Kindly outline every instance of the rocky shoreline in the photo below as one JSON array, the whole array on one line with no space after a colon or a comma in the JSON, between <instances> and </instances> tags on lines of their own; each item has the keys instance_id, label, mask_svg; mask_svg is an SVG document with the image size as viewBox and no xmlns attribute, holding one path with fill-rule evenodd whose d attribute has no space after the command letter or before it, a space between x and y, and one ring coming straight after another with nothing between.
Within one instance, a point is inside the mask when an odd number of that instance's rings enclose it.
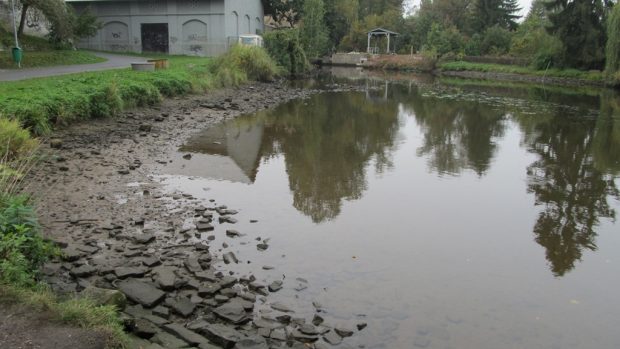
<instances>
[{"instance_id":1,"label":"rocky shoreline","mask_svg":"<svg viewBox=\"0 0 620 349\"><path fill-rule=\"evenodd\" d=\"M298 317L289 305L271 301L269 295L289 286L282 279L264 280L251 275L239 275L225 268L227 264L250 263L234 253L231 244L243 236L254 244L259 252L269 248L268 240L261 236L235 230L235 223L244 218L254 223L261 217L251 217L212 200L199 200L186 193L168 193L154 179L171 160L170 155L192 134L226 119L274 106L292 99L303 98L322 91L290 88L285 81L271 84L257 83L207 94L165 100L160 106L127 111L121 117L83 122L57 131L43 148L46 159L31 172L27 190L37 199L37 208L44 234L62 249L63 258L46 264L43 269L43 278L57 293L87 295L101 303L118 305L128 330L137 337L136 346L151 349L168 348L326 348L346 342L346 338L365 328L366 324L361 322L350 328L324 322L321 304L313 303L316 313L310 318ZM295 290L303 290L307 281L297 277ZM332 89L351 90L355 87L332 86ZM191 161L191 154L186 154L181 161ZM216 237L226 242L215 246ZM257 266L257 268L277 268L277 266Z\"/></svg>"}]
</instances>

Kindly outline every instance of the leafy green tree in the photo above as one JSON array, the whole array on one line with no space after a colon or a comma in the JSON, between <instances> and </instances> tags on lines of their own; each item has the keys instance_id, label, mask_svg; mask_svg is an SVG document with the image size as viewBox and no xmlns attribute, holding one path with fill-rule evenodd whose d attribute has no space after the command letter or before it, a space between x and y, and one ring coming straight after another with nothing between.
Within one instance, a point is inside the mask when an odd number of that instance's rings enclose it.
<instances>
[{"instance_id":1,"label":"leafy green tree","mask_svg":"<svg viewBox=\"0 0 620 349\"><path fill-rule=\"evenodd\" d=\"M358 0L325 0L325 6L326 10L325 17L325 21L329 36L329 48L337 48L344 37L350 30L352 25L358 20L359 6Z\"/></svg>"},{"instance_id":2,"label":"leafy green tree","mask_svg":"<svg viewBox=\"0 0 620 349\"><path fill-rule=\"evenodd\" d=\"M72 11L73 25L73 36L77 38L84 38L91 37L96 35L97 31L102 28L102 24L92 12L88 7L87 9L80 13L75 13L75 11Z\"/></svg>"},{"instance_id":3,"label":"leafy green tree","mask_svg":"<svg viewBox=\"0 0 620 349\"><path fill-rule=\"evenodd\" d=\"M389 11L394 11L402 13L403 9L403 0L359 0L359 14L361 18L371 15L381 15Z\"/></svg>"},{"instance_id":4,"label":"leafy green tree","mask_svg":"<svg viewBox=\"0 0 620 349\"><path fill-rule=\"evenodd\" d=\"M304 73L308 67L307 59L299 38L299 29L281 29L269 32L264 35L265 45L266 49L273 59L291 75L293 76Z\"/></svg>"},{"instance_id":5,"label":"leafy green tree","mask_svg":"<svg viewBox=\"0 0 620 349\"><path fill-rule=\"evenodd\" d=\"M444 28L438 23L433 23L427 36L425 48L427 50L431 50L437 52L440 56L450 52L457 53L463 50L464 44L462 36L455 26Z\"/></svg>"},{"instance_id":6,"label":"leafy green tree","mask_svg":"<svg viewBox=\"0 0 620 349\"><path fill-rule=\"evenodd\" d=\"M549 34L546 28L550 23L544 0L534 1L526 18L516 31L511 41L510 54L531 59L531 64L534 68L542 69L559 64L562 48L562 43L556 36Z\"/></svg>"},{"instance_id":7,"label":"leafy green tree","mask_svg":"<svg viewBox=\"0 0 620 349\"><path fill-rule=\"evenodd\" d=\"M604 0L574 0L569 2L565 0L552 0L547 3L547 9L554 12L549 15L550 23L549 32L559 38L563 44L563 49L561 55L562 64L569 67L584 69L601 69L604 65L605 30L604 25L609 4L603 2Z\"/></svg>"},{"instance_id":8,"label":"leafy green tree","mask_svg":"<svg viewBox=\"0 0 620 349\"><path fill-rule=\"evenodd\" d=\"M300 20L302 16L304 1L302 0L262 0L265 14L269 15L281 26L286 26L295 27Z\"/></svg>"},{"instance_id":9,"label":"leafy green tree","mask_svg":"<svg viewBox=\"0 0 620 349\"><path fill-rule=\"evenodd\" d=\"M308 57L317 57L325 53L328 39L327 32L324 19L325 13L324 3L323 0L305 0L303 8L303 21L300 32L300 37L302 45Z\"/></svg>"},{"instance_id":10,"label":"leafy green tree","mask_svg":"<svg viewBox=\"0 0 620 349\"><path fill-rule=\"evenodd\" d=\"M482 54L494 54L498 55L507 53L510 47L512 38L512 33L508 30L496 25L497 26L490 27L485 30L483 34L480 48Z\"/></svg>"}]
</instances>

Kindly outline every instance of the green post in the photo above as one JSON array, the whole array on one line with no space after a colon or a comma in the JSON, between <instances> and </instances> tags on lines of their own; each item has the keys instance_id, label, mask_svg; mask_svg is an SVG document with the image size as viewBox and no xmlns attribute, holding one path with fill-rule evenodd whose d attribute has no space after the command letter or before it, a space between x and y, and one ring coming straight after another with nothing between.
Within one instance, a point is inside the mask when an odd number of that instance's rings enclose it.
<instances>
[{"instance_id":1,"label":"green post","mask_svg":"<svg viewBox=\"0 0 620 349\"><path fill-rule=\"evenodd\" d=\"M21 67L21 63L23 55L23 52L21 48L17 47L13 47L12 50L12 55L13 59L16 64Z\"/></svg>"}]
</instances>

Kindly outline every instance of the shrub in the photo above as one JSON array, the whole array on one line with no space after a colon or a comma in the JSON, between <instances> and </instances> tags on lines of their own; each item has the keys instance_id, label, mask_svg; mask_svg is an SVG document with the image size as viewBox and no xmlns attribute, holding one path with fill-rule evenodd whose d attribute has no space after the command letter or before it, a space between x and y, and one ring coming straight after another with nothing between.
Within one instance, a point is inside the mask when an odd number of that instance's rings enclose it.
<instances>
[{"instance_id":1,"label":"shrub","mask_svg":"<svg viewBox=\"0 0 620 349\"><path fill-rule=\"evenodd\" d=\"M29 154L38 147L38 140L31 138L30 133L22 128L18 121L0 117L0 160L11 161L21 155Z\"/></svg>"},{"instance_id":2,"label":"shrub","mask_svg":"<svg viewBox=\"0 0 620 349\"><path fill-rule=\"evenodd\" d=\"M435 22L431 27L431 28L427 36L426 43L424 50L434 50L441 56L450 52L453 53L460 53L464 48L464 42L463 37L456 27L452 26L445 28Z\"/></svg>"},{"instance_id":3,"label":"shrub","mask_svg":"<svg viewBox=\"0 0 620 349\"><path fill-rule=\"evenodd\" d=\"M39 228L34 211L25 198L19 197L4 197L0 199L0 280L4 283L8 283L21 286L32 286L35 282L38 268L53 254L54 249L50 243L44 241L39 232Z\"/></svg>"},{"instance_id":4,"label":"shrub","mask_svg":"<svg viewBox=\"0 0 620 349\"><path fill-rule=\"evenodd\" d=\"M221 70L221 76L227 78L227 82L238 82L235 80L243 80L241 74L245 74L248 80L268 82L273 81L275 77L280 74L280 69L263 48L253 46L235 45L225 54L219 57L213 66L214 71L216 74Z\"/></svg>"},{"instance_id":5,"label":"shrub","mask_svg":"<svg viewBox=\"0 0 620 349\"><path fill-rule=\"evenodd\" d=\"M296 29L283 29L266 33L264 37L266 50L276 62L281 67L292 76L302 74L307 71L309 65L304 51L301 44L299 36L299 31Z\"/></svg>"},{"instance_id":6,"label":"shrub","mask_svg":"<svg viewBox=\"0 0 620 349\"><path fill-rule=\"evenodd\" d=\"M480 34L476 33L470 39L466 41L464 49L465 50L465 54L472 56L477 56L482 54L482 42L483 38Z\"/></svg>"},{"instance_id":7,"label":"shrub","mask_svg":"<svg viewBox=\"0 0 620 349\"><path fill-rule=\"evenodd\" d=\"M482 38L480 50L482 54L488 54L499 55L507 53L510 47L511 42L512 38L512 34L509 30L502 28L498 26L494 26L486 29L484 33Z\"/></svg>"}]
</instances>

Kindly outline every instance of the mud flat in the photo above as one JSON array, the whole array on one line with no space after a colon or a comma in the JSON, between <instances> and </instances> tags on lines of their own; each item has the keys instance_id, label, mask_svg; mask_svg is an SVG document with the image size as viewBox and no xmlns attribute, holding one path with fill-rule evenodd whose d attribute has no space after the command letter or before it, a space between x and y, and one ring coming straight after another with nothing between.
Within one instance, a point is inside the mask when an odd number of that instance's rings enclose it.
<instances>
[{"instance_id":1,"label":"mud flat","mask_svg":"<svg viewBox=\"0 0 620 349\"><path fill-rule=\"evenodd\" d=\"M244 239L256 245L257 253L269 248L268 240L254 232L235 230L237 221L261 219L213 200L199 200L186 193L168 192L154 179L173 161L191 161L191 154L172 160L170 155L192 134L226 119L272 107L288 100L307 97L321 91L289 88L285 83L247 85L238 89L223 90L205 95L166 100L159 106L128 111L119 117L76 124L55 132L43 150L47 157L32 171L28 189L37 200L37 207L44 233L62 248L63 258L44 265L43 277L57 293L87 294L101 302L115 304L122 308L128 331L145 340L141 345L152 349L197 347L204 348L322 348L346 343L346 338L365 328L365 322L349 328L323 322L321 305L313 302L316 312L311 318L297 317L294 308L286 304L270 301L270 294L288 286L282 279L264 280L251 275L239 275L226 269L226 264L251 263L247 257L236 255L233 247L237 240ZM215 235L223 236L230 241L214 246ZM305 279L298 278L296 289L303 290ZM331 89L352 89L352 87L331 86ZM274 266L256 266L256 268L278 268Z\"/></svg>"}]
</instances>

